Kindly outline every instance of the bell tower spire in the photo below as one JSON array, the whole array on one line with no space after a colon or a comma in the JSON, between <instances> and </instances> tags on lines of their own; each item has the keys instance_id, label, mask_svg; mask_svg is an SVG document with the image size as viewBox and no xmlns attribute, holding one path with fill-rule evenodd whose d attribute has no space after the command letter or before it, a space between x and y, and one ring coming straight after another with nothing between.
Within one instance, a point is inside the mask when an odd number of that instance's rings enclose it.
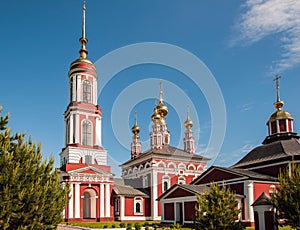
<instances>
[{"instance_id":1,"label":"bell tower spire","mask_svg":"<svg viewBox=\"0 0 300 230\"><path fill-rule=\"evenodd\" d=\"M185 128L186 128L184 140L183 139L184 145L184 149L185 151L191 153L189 154L194 154L195 152L194 140L193 133L191 129L193 125L193 123L190 117L189 104L187 107L187 119L184 123Z\"/></svg>"},{"instance_id":2,"label":"bell tower spire","mask_svg":"<svg viewBox=\"0 0 300 230\"><path fill-rule=\"evenodd\" d=\"M132 130L133 135L134 134L132 138L131 149L131 159L134 159L140 155L141 151L141 144L139 140L140 137L139 136L140 128L137 123L137 114L135 111L134 116L134 124L131 130Z\"/></svg>"},{"instance_id":3,"label":"bell tower spire","mask_svg":"<svg viewBox=\"0 0 300 230\"><path fill-rule=\"evenodd\" d=\"M81 48L79 52L80 54L80 58L84 59L88 58L87 57L88 52L86 48L86 43L87 45L88 41L86 37L85 29L86 25L85 26L86 16L85 18L86 14L86 2L84 1L82 9L82 37L80 38Z\"/></svg>"}]
</instances>

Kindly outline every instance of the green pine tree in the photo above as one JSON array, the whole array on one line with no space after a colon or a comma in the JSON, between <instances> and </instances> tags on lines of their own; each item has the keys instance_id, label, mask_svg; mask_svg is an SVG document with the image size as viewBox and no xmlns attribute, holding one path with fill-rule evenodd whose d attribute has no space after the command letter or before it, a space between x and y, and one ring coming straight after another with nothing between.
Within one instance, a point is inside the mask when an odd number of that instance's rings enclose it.
<instances>
[{"instance_id":1,"label":"green pine tree","mask_svg":"<svg viewBox=\"0 0 300 230\"><path fill-rule=\"evenodd\" d=\"M197 199L196 214L196 219L195 221L197 230L211 230L244 229L240 224L236 222L240 210L237 209L237 203L235 194L223 183L222 187L216 184L212 183L210 185L210 189L204 192L204 194L198 195Z\"/></svg>"},{"instance_id":2,"label":"green pine tree","mask_svg":"<svg viewBox=\"0 0 300 230\"><path fill-rule=\"evenodd\" d=\"M279 180L280 184L276 188L275 193L271 194L271 198L274 206L279 214L278 218L287 220L285 222L294 228L300 230L300 166L292 162L290 170L288 169L284 170L284 171L279 173Z\"/></svg>"},{"instance_id":3,"label":"green pine tree","mask_svg":"<svg viewBox=\"0 0 300 230\"><path fill-rule=\"evenodd\" d=\"M59 177L59 173L55 170L53 156L48 162L42 159L41 145L37 145L30 139L25 141L25 134L16 134L12 135L10 129L7 127L9 115L2 116L2 109L0 106L0 229L56 229L56 227L62 220L62 212L67 202L68 186L61 189Z\"/></svg>"}]
</instances>

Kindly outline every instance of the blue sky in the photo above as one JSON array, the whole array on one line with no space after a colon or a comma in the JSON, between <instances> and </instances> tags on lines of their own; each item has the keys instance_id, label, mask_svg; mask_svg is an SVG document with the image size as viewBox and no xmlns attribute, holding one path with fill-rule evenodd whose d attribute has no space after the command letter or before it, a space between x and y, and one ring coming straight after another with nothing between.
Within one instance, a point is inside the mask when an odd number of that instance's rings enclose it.
<instances>
[{"instance_id":1,"label":"blue sky","mask_svg":"<svg viewBox=\"0 0 300 230\"><path fill-rule=\"evenodd\" d=\"M103 59L122 47L150 42L172 46L193 55L203 62L210 72L209 78L216 81L224 101L218 108L226 107L226 114L212 112L211 103L207 99L209 93L218 95L213 89L202 90L203 85L198 85L193 82L194 78L174 68L156 63L134 65L117 73L109 80L99 74L98 85L101 89L98 100L103 112L103 146L109 151L110 161L117 175L116 166L131 158L129 150L134 111L138 112L138 122L141 128L140 134L144 150L149 149L150 118L153 112L154 98L159 96L159 80L163 80L164 98L170 110L167 119L172 145L182 147L182 134L184 130L181 123L186 117L186 107L188 101L192 108L191 117L195 122L194 133L198 140L196 152L208 156L212 156L214 164L228 166L236 162L250 150L261 143L267 134L266 122L274 110L273 103L276 98L274 78L277 73L282 76L280 84L282 98L285 102L284 108L294 116L294 130L299 132L299 108L300 18L300 1L276 0L225 0L182 1L174 0L159 1L87 0L86 34L89 40L87 46L89 53L88 58L96 63L99 73L114 67L103 63ZM68 72L70 63L79 56L81 29L81 13L82 1L67 0L61 1L19 1L13 0L2 3L1 24L1 80L0 103L3 107L3 113L10 113L10 126L14 132L25 132L38 142L42 142L43 153L46 157L53 155L59 167L59 154L64 145L64 129L63 114L69 102ZM226 131L224 137L219 131L215 139L220 139L222 146L219 153L214 147L208 148L213 126L218 128L220 124L216 124L212 120L212 116L225 121ZM161 49L152 51L159 58L166 55ZM189 62L183 58L181 66L189 66ZM205 73L199 72L199 80L204 79ZM151 55L145 51L145 57ZM182 57L173 57L178 61ZM134 57L129 53L129 59Z\"/></svg>"}]
</instances>

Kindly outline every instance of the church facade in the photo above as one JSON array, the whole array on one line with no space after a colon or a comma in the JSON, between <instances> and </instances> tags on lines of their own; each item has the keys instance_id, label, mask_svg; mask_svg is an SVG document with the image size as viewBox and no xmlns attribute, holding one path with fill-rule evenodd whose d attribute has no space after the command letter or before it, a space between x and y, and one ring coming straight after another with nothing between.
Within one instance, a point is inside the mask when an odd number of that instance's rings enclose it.
<instances>
[{"instance_id":1,"label":"church facade","mask_svg":"<svg viewBox=\"0 0 300 230\"><path fill-rule=\"evenodd\" d=\"M189 212L189 207L196 206L196 195L202 193L203 189L208 188L211 182L221 185L224 181L237 195L238 207L241 211L238 219L246 226L250 226L255 227L258 222L258 213L254 211L253 204L256 205L262 197L269 197L274 191L278 183L278 176L280 171L285 170L291 170L291 166L292 162L300 164L300 143L299 138L293 129L293 122L294 118L287 112L282 109L284 102L280 99L278 77L276 76L277 99L274 105L276 111L272 114L267 122L268 131L268 135L262 143L262 145L253 149L235 164L229 167L212 166L190 184L185 186L175 185L157 199L161 202L162 210L174 210L172 213L168 212L162 212L162 222L167 223L174 223L179 221L184 224L191 224L195 217L195 212ZM177 203L181 203L183 211L180 211L180 207Z\"/></svg>"},{"instance_id":2,"label":"church facade","mask_svg":"<svg viewBox=\"0 0 300 230\"><path fill-rule=\"evenodd\" d=\"M161 220L160 202L156 200L161 194L175 184L184 184L189 183L203 173L207 166L207 158L195 154L194 138L191 130L193 123L188 115L184 124L186 128L184 142L184 149L179 149L170 145L170 133L167 128L166 117L169 111L162 98L163 92L161 86L159 104L154 108L154 112L151 118L153 123L150 136L151 142L150 150L142 153L142 147L138 136L140 129L136 120L132 129L133 135L131 146L131 158L122 165L122 178L115 178L107 164L107 152L102 145L101 138L102 111L97 101L97 74L95 66L87 57L88 52L86 48L87 40L85 33L85 13L86 9L84 4L83 9L82 37L80 39L81 48L79 58L70 64L69 76L70 101L64 114L65 128L65 145L60 154L60 176L62 186L70 185L69 202L64 211L64 218L66 222L83 221L103 222L114 221Z\"/></svg>"},{"instance_id":3,"label":"church facade","mask_svg":"<svg viewBox=\"0 0 300 230\"><path fill-rule=\"evenodd\" d=\"M97 100L97 85L98 79L95 66L87 57L88 52L86 48L87 40L85 33L85 4L83 10L82 36L80 40L81 47L79 58L72 62L68 73L70 94L69 103L64 114L65 128L65 145L60 154L60 177L62 186L70 185L69 202L64 211L65 222L80 221L107 222L112 221L131 221L160 220L164 223L171 223L192 224L195 216L196 196L206 190L211 182L220 184L224 181L237 194L238 206L241 211L239 218L245 225L254 226L255 214L252 205L264 192L264 197L273 192L278 183L277 179L279 171L291 165L292 160L299 164L300 160L300 145L299 138L293 129L293 117L287 112L282 109L284 104L280 99L278 80L276 77L277 89L277 99L273 106L277 109L267 122L268 134L261 146L255 148L239 161L230 167L211 166L207 170L207 163L209 159L195 153L195 146L192 129L193 123L188 113L185 123L184 148L180 149L170 145L171 134L167 127L168 108L164 103L162 85L160 89L160 99L158 104L154 106L149 150L143 152L139 136L140 130L136 117L132 129L131 153L127 155L129 159L121 165L122 171L122 178L115 178L107 162L107 152L101 142L102 111Z\"/></svg>"}]
</instances>

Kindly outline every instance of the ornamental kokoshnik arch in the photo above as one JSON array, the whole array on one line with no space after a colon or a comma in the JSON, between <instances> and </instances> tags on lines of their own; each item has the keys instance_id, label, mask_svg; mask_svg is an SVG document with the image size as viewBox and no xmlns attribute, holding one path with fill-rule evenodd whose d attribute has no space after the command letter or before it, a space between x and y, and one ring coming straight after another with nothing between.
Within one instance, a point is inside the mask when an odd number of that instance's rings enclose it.
<instances>
[{"instance_id":1,"label":"ornamental kokoshnik arch","mask_svg":"<svg viewBox=\"0 0 300 230\"><path fill-rule=\"evenodd\" d=\"M166 66L181 72L191 79L196 86L201 90L206 99L209 106L211 117L211 127L210 138L204 154L212 159L211 164L213 163L219 153L224 140L226 128L226 111L224 99L218 83L208 68L198 57L186 50L177 46L165 43L153 42L146 42L142 43L138 43L125 46L110 52L99 59L94 63L98 71L98 76L101 82L98 86L98 97L111 79L117 74L123 70L136 65L145 64L156 64ZM122 127L114 128L114 122L117 122L117 114L112 112L111 121L114 134L121 145L128 149L128 142L122 139L122 134L128 132L128 124ZM126 98L129 108L130 106L130 98ZM153 95L149 95L148 98L153 98ZM172 102L165 100L167 103L172 104ZM119 96L118 98L123 98Z\"/></svg>"}]
</instances>

